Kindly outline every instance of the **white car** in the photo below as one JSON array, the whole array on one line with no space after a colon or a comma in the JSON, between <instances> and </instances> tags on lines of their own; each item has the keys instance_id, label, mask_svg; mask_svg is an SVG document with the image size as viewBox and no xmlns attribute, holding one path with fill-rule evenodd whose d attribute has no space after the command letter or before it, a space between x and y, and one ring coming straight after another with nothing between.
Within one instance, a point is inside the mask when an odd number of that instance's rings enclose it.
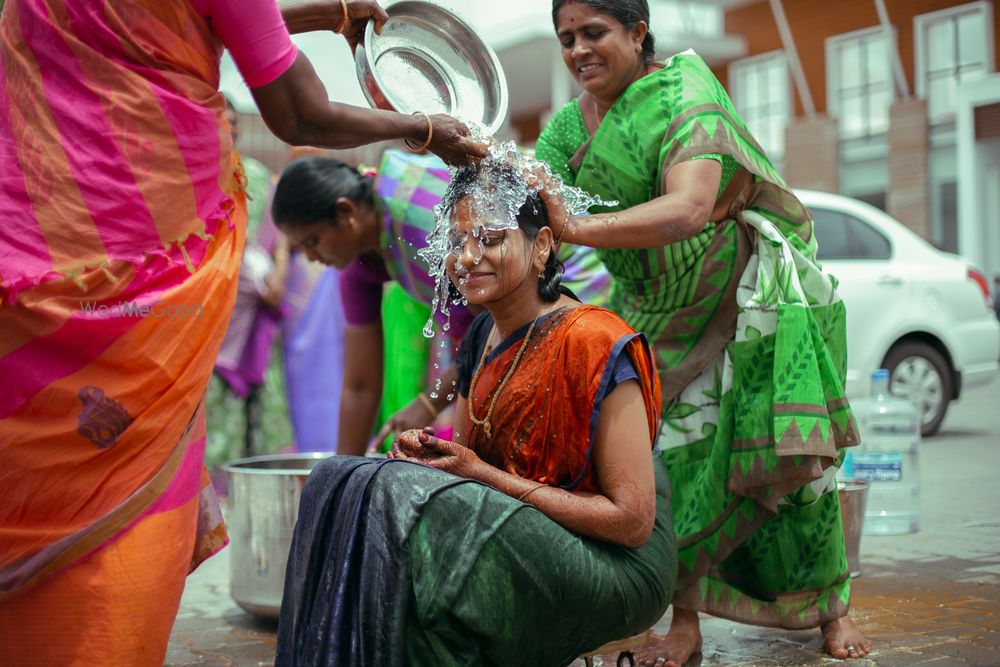
<instances>
[{"instance_id":1,"label":"white car","mask_svg":"<svg viewBox=\"0 0 1000 667\"><path fill-rule=\"evenodd\" d=\"M848 361L847 390L849 398L868 394L870 371L884 367L890 371L890 392L909 398L922 410L924 436L937 432L951 401L959 398L963 389L988 384L996 376L1000 357L1000 327L994 314L986 278L962 256L941 252L885 212L853 198L823 192L798 190L799 199L812 211L822 267L839 280L839 291L847 310Z\"/></svg>"}]
</instances>

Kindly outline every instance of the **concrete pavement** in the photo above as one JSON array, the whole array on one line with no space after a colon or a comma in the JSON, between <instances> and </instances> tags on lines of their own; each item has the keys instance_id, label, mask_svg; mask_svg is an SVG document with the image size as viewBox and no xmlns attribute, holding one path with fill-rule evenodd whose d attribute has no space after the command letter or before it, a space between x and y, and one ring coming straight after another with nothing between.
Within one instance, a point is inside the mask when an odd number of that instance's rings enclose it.
<instances>
[{"instance_id":1,"label":"concrete pavement","mask_svg":"<svg viewBox=\"0 0 1000 667\"><path fill-rule=\"evenodd\" d=\"M989 387L971 390L950 411L939 435L924 442L921 449L922 507L921 531L911 535L882 537L864 536L861 545L862 576L854 581L853 618L875 643L871 656L850 663L859 667L901 667L1000 666L1000 401L1000 375ZM244 614L228 596L228 555L225 550L190 576L164 664L179 667L188 665L255 667L273 665L275 625ZM757 667L833 665L841 662L824 655L818 631L792 632L747 626L703 616L704 653L688 665ZM655 629L663 633L669 625L669 612ZM613 656L605 656L604 664L614 665Z\"/></svg>"}]
</instances>

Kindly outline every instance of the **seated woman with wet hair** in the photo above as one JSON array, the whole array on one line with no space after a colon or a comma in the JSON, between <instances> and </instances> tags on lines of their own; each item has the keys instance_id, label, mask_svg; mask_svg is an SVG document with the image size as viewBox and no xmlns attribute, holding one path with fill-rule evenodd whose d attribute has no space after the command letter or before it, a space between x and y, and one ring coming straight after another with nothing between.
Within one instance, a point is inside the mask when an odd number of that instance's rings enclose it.
<instances>
[{"instance_id":1,"label":"seated woman with wet hair","mask_svg":"<svg viewBox=\"0 0 1000 667\"><path fill-rule=\"evenodd\" d=\"M439 272L445 270L466 301L487 308L472 324L459 352L459 398L454 442L437 438L428 429L403 433L387 460L336 456L317 466L305 487L289 561L278 636L277 665L563 665L606 642L641 632L661 618L671 598L677 571L666 468L651 451L660 412L660 387L646 340L610 311L583 305L559 288L561 273L545 208L518 165L496 153L477 166L458 170L445 194L432 243Z\"/></svg>"}]
</instances>

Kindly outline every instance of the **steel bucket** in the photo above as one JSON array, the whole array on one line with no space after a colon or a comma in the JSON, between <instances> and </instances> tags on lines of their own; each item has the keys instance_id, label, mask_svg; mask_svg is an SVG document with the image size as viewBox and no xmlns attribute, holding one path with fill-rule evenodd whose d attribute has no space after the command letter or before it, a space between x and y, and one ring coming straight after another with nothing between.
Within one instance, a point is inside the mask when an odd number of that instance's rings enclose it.
<instances>
[{"instance_id":1,"label":"steel bucket","mask_svg":"<svg viewBox=\"0 0 1000 667\"><path fill-rule=\"evenodd\" d=\"M857 480L849 482L838 482L838 492L840 501L846 554L851 577L859 577L861 572L860 559L860 544L869 486L867 482Z\"/></svg>"},{"instance_id":2,"label":"steel bucket","mask_svg":"<svg viewBox=\"0 0 1000 667\"><path fill-rule=\"evenodd\" d=\"M312 469L330 453L304 453L300 454L259 456L231 461L222 467L227 476L229 509L227 523L230 540L230 593L235 602L249 614L277 619L280 610L286 564L298 511L302 488Z\"/></svg>"}]
</instances>

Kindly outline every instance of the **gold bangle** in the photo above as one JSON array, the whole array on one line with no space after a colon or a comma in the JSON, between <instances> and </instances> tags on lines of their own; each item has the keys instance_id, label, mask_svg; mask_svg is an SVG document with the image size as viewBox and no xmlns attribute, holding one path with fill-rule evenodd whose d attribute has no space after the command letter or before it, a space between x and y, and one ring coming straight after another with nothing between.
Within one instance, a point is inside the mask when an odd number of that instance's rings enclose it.
<instances>
[{"instance_id":1,"label":"gold bangle","mask_svg":"<svg viewBox=\"0 0 1000 667\"><path fill-rule=\"evenodd\" d=\"M431 144L433 137L433 125L429 115L421 111L417 111L410 115L421 115L426 119L428 126L428 131L426 140L421 146L415 147L411 144L409 139L404 139L404 142L408 150L415 153L424 153Z\"/></svg>"},{"instance_id":2,"label":"gold bangle","mask_svg":"<svg viewBox=\"0 0 1000 667\"><path fill-rule=\"evenodd\" d=\"M556 247L559 247L562 241L564 234L569 223L569 219L567 218L561 228L557 239L555 243Z\"/></svg>"},{"instance_id":3,"label":"gold bangle","mask_svg":"<svg viewBox=\"0 0 1000 667\"><path fill-rule=\"evenodd\" d=\"M343 18L341 23L338 27L334 32L338 34L343 34L344 29L346 28L350 20L348 10L347 4L346 0L340 0L343 12Z\"/></svg>"},{"instance_id":4,"label":"gold bangle","mask_svg":"<svg viewBox=\"0 0 1000 667\"><path fill-rule=\"evenodd\" d=\"M420 392L417 397L420 401L428 410L432 415L433 418L437 418L439 413L439 412L433 404L429 397L425 393Z\"/></svg>"},{"instance_id":5,"label":"gold bangle","mask_svg":"<svg viewBox=\"0 0 1000 667\"><path fill-rule=\"evenodd\" d=\"M519 496L516 500L522 502L523 502L526 497L535 491L548 485L544 484L539 484L539 485L530 489L524 493Z\"/></svg>"}]
</instances>

